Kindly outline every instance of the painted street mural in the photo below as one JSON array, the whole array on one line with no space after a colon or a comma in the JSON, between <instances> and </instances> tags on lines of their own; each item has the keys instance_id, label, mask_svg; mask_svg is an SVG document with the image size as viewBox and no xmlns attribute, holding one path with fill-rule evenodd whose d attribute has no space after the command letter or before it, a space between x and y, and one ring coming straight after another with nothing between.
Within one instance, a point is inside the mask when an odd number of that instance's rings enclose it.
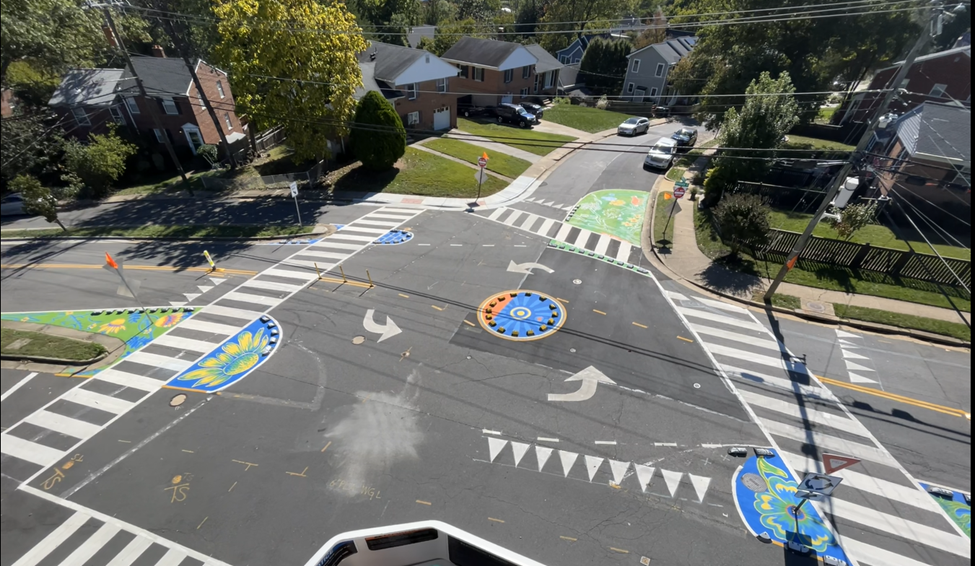
<instances>
[{"instance_id":1,"label":"painted street mural","mask_svg":"<svg viewBox=\"0 0 975 566\"><path fill-rule=\"evenodd\" d=\"M966 500L964 494L954 491L951 498L941 495L929 492L934 499L950 518L953 521L964 531L969 538L971 537L971 511L970 502ZM927 491L932 486L923 482L919 482L922 488Z\"/></svg>"},{"instance_id":2,"label":"painted street mural","mask_svg":"<svg viewBox=\"0 0 975 566\"><path fill-rule=\"evenodd\" d=\"M595 233L613 236L638 247L641 243L641 236L649 193L641 191L623 190L600 190L587 195L580 201L576 211L566 220L569 224Z\"/></svg>"},{"instance_id":3,"label":"painted street mural","mask_svg":"<svg viewBox=\"0 0 975 566\"><path fill-rule=\"evenodd\" d=\"M241 380L266 361L277 348L279 339L279 328L275 320L265 315L246 326L235 335L168 382L166 386L210 393L220 391Z\"/></svg>"},{"instance_id":4,"label":"painted street mural","mask_svg":"<svg viewBox=\"0 0 975 566\"><path fill-rule=\"evenodd\" d=\"M503 292L484 301L478 311L478 318L482 327L495 335L509 340L526 341L537 340L553 334L565 323L565 307L557 300L534 291L520 290Z\"/></svg>"}]
</instances>

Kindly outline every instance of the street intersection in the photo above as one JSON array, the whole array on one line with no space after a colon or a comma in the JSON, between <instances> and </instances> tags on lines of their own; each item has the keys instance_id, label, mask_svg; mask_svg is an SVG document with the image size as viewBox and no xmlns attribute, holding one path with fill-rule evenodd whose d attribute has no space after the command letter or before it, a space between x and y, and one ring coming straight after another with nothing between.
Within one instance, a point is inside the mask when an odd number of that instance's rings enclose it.
<instances>
[{"instance_id":1,"label":"street intersection","mask_svg":"<svg viewBox=\"0 0 975 566\"><path fill-rule=\"evenodd\" d=\"M814 562L775 544L781 517L762 508L792 501L772 488L793 472L817 471L824 451L856 456L864 462L839 473L845 480L828 503L811 505L796 526L817 553L871 566L961 565L970 563L970 534L918 482L970 490L970 354L893 338L876 337L750 310L709 297L668 278L651 265L630 220L656 177L641 170L639 153L576 152L519 204L470 213L359 205L329 208L325 221L341 226L335 234L308 245L203 244L106 242L4 245L2 311L8 313L137 307L99 267L105 252L124 258L145 302L179 316L169 331L88 380L26 369L3 369L2 545L0 565L299 565L337 532L428 519L442 520L546 564L781 565ZM224 272L205 273L202 249L210 251ZM394 230L412 235L373 245ZM769 459L756 461L753 448L772 449ZM728 454L731 447L748 447L747 458ZM617 219L597 228L593 217ZM653 143L655 133L631 143Z\"/></svg>"}]
</instances>

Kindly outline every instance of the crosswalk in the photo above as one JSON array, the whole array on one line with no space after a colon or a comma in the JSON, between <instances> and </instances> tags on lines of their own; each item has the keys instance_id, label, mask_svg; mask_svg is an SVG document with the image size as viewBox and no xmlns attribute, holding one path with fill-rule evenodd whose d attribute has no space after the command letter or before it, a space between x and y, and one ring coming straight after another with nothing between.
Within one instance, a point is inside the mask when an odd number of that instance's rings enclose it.
<instances>
[{"instance_id":1,"label":"crosswalk","mask_svg":"<svg viewBox=\"0 0 975 566\"><path fill-rule=\"evenodd\" d=\"M761 427L769 437L778 453L798 477L809 471L822 472L823 452L852 456L863 460L856 466L835 473L845 480L828 501L817 505L821 515L831 522L837 538L849 556L863 566L935 566L969 563L971 555L970 541L898 462L805 366L802 361L792 356L779 339L746 309L705 298L690 298L680 293L665 291L673 304Z\"/></svg>"},{"instance_id":2,"label":"crosswalk","mask_svg":"<svg viewBox=\"0 0 975 566\"><path fill-rule=\"evenodd\" d=\"M79 380L79 384L0 433L0 449L8 476L13 463L19 473L12 476L29 483L48 468L70 457L81 444L111 424L158 390L170 380L254 321L318 278L316 269L325 272L369 246L380 236L417 216L423 210L388 208L378 209L345 226L335 234L306 247L234 288L224 285L228 291L207 306L195 310L190 307L174 308L163 316L184 318L165 334L111 367L86 380Z\"/></svg>"},{"instance_id":3,"label":"crosswalk","mask_svg":"<svg viewBox=\"0 0 975 566\"><path fill-rule=\"evenodd\" d=\"M229 566L228 564L163 538L143 529L69 501L62 500L34 488L22 487L27 492L74 511L66 519L55 527L40 541L19 558L12 566L35 566L55 563L47 559L53 555L68 553L66 557L56 563L61 566L131 566L135 564L150 566Z\"/></svg>"},{"instance_id":4,"label":"crosswalk","mask_svg":"<svg viewBox=\"0 0 975 566\"><path fill-rule=\"evenodd\" d=\"M639 247L605 234L599 234L562 222L512 208L499 207L486 216L489 220L514 228L527 231L545 238L561 242L622 262L635 265L641 265L644 255Z\"/></svg>"},{"instance_id":5,"label":"crosswalk","mask_svg":"<svg viewBox=\"0 0 975 566\"><path fill-rule=\"evenodd\" d=\"M549 207L563 211L569 212L575 207L572 204L566 205L562 203L557 203L553 200L548 200L540 198L537 199L533 198L527 198L523 201Z\"/></svg>"}]
</instances>

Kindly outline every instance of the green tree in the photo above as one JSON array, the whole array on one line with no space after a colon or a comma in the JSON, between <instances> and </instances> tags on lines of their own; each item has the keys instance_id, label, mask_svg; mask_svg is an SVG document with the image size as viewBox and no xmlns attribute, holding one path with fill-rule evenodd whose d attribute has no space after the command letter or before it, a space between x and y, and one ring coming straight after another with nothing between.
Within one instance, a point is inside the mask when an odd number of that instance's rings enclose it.
<instances>
[{"instance_id":1,"label":"green tree","mask_svg":"<svg viewBox=\"0 0 975 566\"><path fill-rule=\"evenodd\" d=\"M428 37L424 36L421 37L416 46L416 49L424 50L433 53L435 49L435 44L434 40Z\"/></svg>"},{"instance_id":2,"label":"green tree","mask_svg":"<svg viewBox=\"0 0 975 566\"><path fill-rule=\"evenodd\" d=\"M515 30L526 38L529 38L535 35L537 24L543 14L544 0L522 0L516 14L515 21L516 23Z\"/></svg>"},{"instance_id":3,"label":"green tree","mask_svg":"<svg viewBox=\"0 0 975 566\"><path fill-rule=\"evenodd\" d=\"M391 104L378 92L370 91L360 100L356 110L354 124L350 137L354 154L367 169L379 171L391 169L396 161L406 153L406 131L400 118Z\"/></svg>"},{"instance_id":4,"label":"green tree","mask_svg":"<svg viewBox=\"0 0 975 566\"><path fill-rule=\"evenodd\" d=\"M652 15L647 22L648 28L639 34L633 42L633 51L638 50L650 45L663 42L666 38L666 33L667 19L662 8L657 7Z\"/></svg>"},{"instance_id":5,"label":"green tree","mask_svg":"<svg viewBox=\"0 0 975 566\"><path fill-rule=\"evenodd\" d=\"M580 70L579 74L589 89L598 94L608 94L617 95L621 90L628 63L627 56L630 52L630 45L628 41L618 40L609 40L601 38L595 38L590 43L580 63Z\"/></svg>"},{"instance_id":6,"label":"green tree","mask_svg":"<svg viewBox=\"0 0 975 566\"><path fill-rule=\"evenodd\" d=\"M219 152L217 146L210 144L205 144L197 148L197 155L203 157L212 167L218 160Z\"/></svg>"},{"instance_id":7,"label":"green tree","mask_svg":"<svg viewBox=\"0 0 975 566\"><path fill-rule=\"evenodd\" d=\"M425 4L424 15L424 22L428 25L439 25L454 20L457 13L457 6L448 0L430 0Z\"/></svg>"},{"instance_id":8,"label":"green tree","mask_svg":"<svg viewBox=\"0 0 975 566\"><path fill-rule=\"evenodd\" d=\"M259 130L281 122L295 153L295 160L319 159L329 155L328 142L344 136L355 111L354 91L363 84L356 55L368 48L353 15L340 3L321 4L315 0L283 0L272 2L253 0L217 0L213 10L219 20L218 29L220 40L214 51L215 61L234 77L234 94L238 111L252 116ZM294 28L313 30L305 33L294 32Z\"/></svg>"},{"instance_id":9,"label":"green tree","mask_svg":"<svg viewBox=\"0 0 975 566\"><path fill-rule=\"evenodd\" d=\"M833 227L842 238L849 240L859 230L874 222L877 212L877 204L872 202L870 203L850 205L843 209L840 214L841 218L839 222L832 222Z\"/></svg>"},{"instance_id":10,"label":"green tree","mask_svg":"<svg viewBox=\"0 0 975 566\"><path fill-rule=\"evenodd\" d=\"M447 52L451 47L459 41L461 37L479 37L477 23L472 19L465 19L438 26L435 32L433 49L432 52L436 55L440 56Z\"/></svg>"},{"instance_id":11,"label":"green tree","mask_svg":"<svg viewBox=\"0 0 975 566\"><path fill-rule=\"evenodd\" d=\"M90 135L87 145L71 140L65 144L65 162L69 171L79 177L91 193L94 198L105 197L113 185L125 172L127 160L138 152L136 146L119 138L113 130L106 134Z\"/></svg>"},{"instance_id":12,"label":"green tree","mask_svg":"<svg viewBox=\"0 0 975 566\"><path fill-rule=\"evenodd\" d=\"M501 6L500 0L460 0L457 3L457 18L462 20L467 19L472 19L478 22L490 22L500 10Z\"/></svg>"},{"instance_id":13,"label":"green tree","mask_svg":"<svg viewBox=\"0 0 975 566\"><path fill-rule=\"evenodd\" d=\"M64 142L62 135L61 123L37 112L31 112L14 118L0 120L0 145L3 149L0 159L0 176L5 183L20 174L29 174L44 178L54 173L62 155Z\"/></svg>"},{"instance_id":14,"label":"green tree","mask_svg":"<svg viewBox=\"0 0 975 566\"><path fill-rule=\"evenodd\" d=\"M550 0L545 4L544 15L541 19L542 31L563 31L576 33L546 33L540 40L541 45L551 53L555 52L569 45L578 37L586 34L585 29L603 29L611 27L609 22L604 21L619 18L628 14L631 9L630 0ZM552 22L572 22L557 24Z\"/></svg>"},{"instance_id":15,"label":"green tree","mask_svg":"<svg viewBox=\"0 0 975 566\"><path fill-rule=\"evenodd\" d=\"M60 77L46 69L37 69L25 60L12 62L7 70L6 83L12 90L21 103L40 109L46 109L49 101L60 82Z\"/></svg>"},{"instance_id":16,"label":"green tree","mask_svg":"<svg viewBox=\"0 0 975 566\"><path fill-rule=\"evenodd\" d=\"M760 197L748 194L735 194L724 199L713 211L722 239L730 248L730 257L736 258L744 245L754 249L767 242L770 225L770 215L768 209L764 206Z\"/></svg>"},{"instance_id":17,"label":"green tree","mask_svg":"<svg viewBox=\"0 0 975 566\"><path fill-rule=\"evenodd\" d=\"M48 223L57 223L64 231L68 230L58 218L57 201L49 189L44 186L37 178L27 175L19 175L10 182L10 189L14 192L19 192L23 198L24 210L27 214L43 216Z\"/></svg>"}]
</instances>

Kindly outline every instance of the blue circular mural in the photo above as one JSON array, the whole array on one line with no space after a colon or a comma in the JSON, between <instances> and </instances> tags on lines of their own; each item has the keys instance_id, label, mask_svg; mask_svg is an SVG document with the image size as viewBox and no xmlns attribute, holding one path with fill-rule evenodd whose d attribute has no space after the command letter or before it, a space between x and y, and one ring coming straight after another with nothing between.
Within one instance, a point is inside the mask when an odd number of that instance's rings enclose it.
<instances>
[{"instance_id":1,"label":"blue circular mural","mask_svg":"<svg viewBox=\"0 0 975 566\"><path fill-rule=\"evenodd\" d=\"M397 230L393 230L388 232L374 241L374 244L387 245L397 245L405 243L409 241L413 238L414 234L409 231Z\"/></svg>"},{"instance_id":2,"label":"blue circular mural","mask_svg":"<svg viewBox=\"0 0 975 566\"><path fill-rule=\"evenodd\" d=\"M523 341L537 340L549 336L562 327L566 317L565 307L558 300L534 291L519 290L521 291L507 291L491 297L483 302L478 311L478 319L482 327L497 336L508 340Z\"/></svg>"}]
</instances>

